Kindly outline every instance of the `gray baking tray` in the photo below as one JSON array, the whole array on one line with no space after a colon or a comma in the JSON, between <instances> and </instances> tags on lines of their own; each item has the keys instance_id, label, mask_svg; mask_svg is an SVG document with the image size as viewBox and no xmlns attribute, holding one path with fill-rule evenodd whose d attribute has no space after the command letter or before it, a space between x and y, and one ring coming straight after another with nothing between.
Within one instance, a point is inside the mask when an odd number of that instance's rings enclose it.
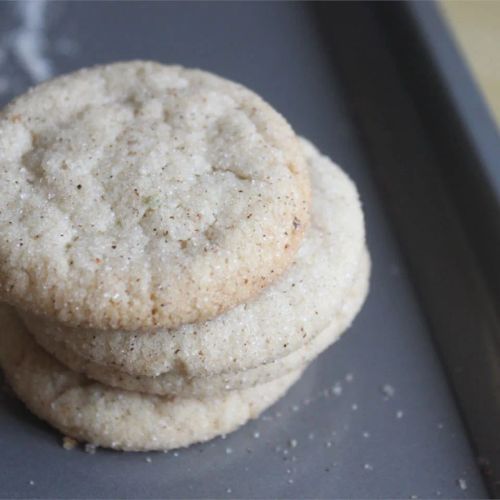
<instances>
[{"instance_id":1,"label":"gray baking tray","mask_svg":"<svg viewBox=\"0 0 500 500\"><path fill-rule=\"evenodd\" d=\"M370 296L350 331L311 366L286 397L255 421L227 437L167 454L67 451L61 447L61 436L34 417L6 390L0 393L0 496L15 498L175 498L226 497L231 498L434 497L477 498L488 494L476 460L486 445L490 493L497 477L493 464L500 443L490 427L494 394L498 343L495 339L494 279L483 280L487 257L461 213L463 196L443 170L444 147L437 152L435 145L448 143L424 122L431 117L408 82L416 80L398 52L398 39L405 39L414 61L434 51L418 39L429 21L436 22L431 31L450 44L431 4L411 5L267 3L57 2L34 11L16 3L0 3L0 98L3 103L49 72L54 75L97 63L142 58L203 68L241 82L259 93L287 117L294 127L344 167L358 184L364 204L373 269ZM15 45L26 33L36 40L38 66ZM426 58L419 69L439 78L440 61L432 68ZM488 219L495 207L494 200L483 212ZM499 171L487 172L498 180Z\"/></svg>"}]
</instances>

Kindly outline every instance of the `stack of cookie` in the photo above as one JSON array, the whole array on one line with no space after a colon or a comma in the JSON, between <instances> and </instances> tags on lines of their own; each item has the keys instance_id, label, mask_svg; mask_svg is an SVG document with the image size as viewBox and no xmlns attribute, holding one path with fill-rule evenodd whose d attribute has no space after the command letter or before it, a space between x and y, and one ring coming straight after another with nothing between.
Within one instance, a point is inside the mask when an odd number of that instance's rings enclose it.
<instances>
[{"instance_id":1,"label":"stack of cookie","mask_svg":"<svg viewBox=\"0 0 500 500\"><path fill-rule=\"evenodd\" d=\"M19 397L35 413L71 437L97 445L126 450L171 449L227 433L255 417L285 393L315 356L336 340L349 325L364 301L368 287L369 259L365 244L363 216L355 187L345 174L308 142L298 138L284 119L250 90L202 71L138 61L91 68L42 84L9 104L0 115L0 299L7 303L1 308L0 359L5 375Z\"/></svg>"}]
</instances>

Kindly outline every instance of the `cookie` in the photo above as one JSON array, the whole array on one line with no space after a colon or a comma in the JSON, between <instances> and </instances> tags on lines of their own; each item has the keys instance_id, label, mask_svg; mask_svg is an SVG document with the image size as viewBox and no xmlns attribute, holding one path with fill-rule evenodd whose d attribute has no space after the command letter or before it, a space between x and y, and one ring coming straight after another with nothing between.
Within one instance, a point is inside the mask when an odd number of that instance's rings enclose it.
<instances>
[{"instance_id":1,"label":"cookie","mask_svg":"<svg viewBox=\"0 0 500 500\"><path fill-rule=\"evenodd\" d=\"M365 239L363 214L355 186L341 170L306 141L302 139L301 146L309 166L312 189L312 204L311 225L292 265L282 277L253 300L238 306L218 317L203 323L185 325L176 329L147 332L99 331L89 329L67 328L39 317L23 316L29 328L40 340L43 336L66 345L67 350L93 364L104 366L139 377L156 377L163 374L173 380L180 378L210 377L215 374L239 372L261 366L292 353L330 325L335 317L335 310L342 302L345 293L351 287L365 248ZM51 340L43 342L50 351Z\"/></svg>"},{"instance_id":2,"label":"cookie","mask_svg":"<svg viewBox=\"0 0 500 500\"><path fill-rule=\"evenodd\" d=\"M296 136L284 118L249 89L205 72L137 60L82 70L37 86L8 105L0 115L0 300L66 325L98 329L145 330L176 327L185 323L206 320L250 299L278 277L292 261L308 223L309 185L303 154Z\"/></svg>"},{"instance_id":3,"label":"cookie","mask_svg":"<svg viewBox=\"0 0 500 500\"><path fill-rule=\"evenodd\" d=\"M349 289L345 291L343 300L332 311L331 323L322 331L307 340L301 347L285 356L259 366L238 372L227 372L206 376L198 376L190 377L182 373L170 372L154 377L130 375L115 368L90 362L69 348L68 344L59 342L46 335L36 339L44 349L73 371L81 373L108 386L145 393L183 397L205 397L219 395L230 390L238 390L250 388L279 378L289 373L303 368L320 353L337 340L351 323L361 307L367 295L370 265L369 254L365 252L355 278Z\"/></svg>"},{"instance_id":4,"label":"cookie","mask_svg":"<svg viewBox=\"0 0 500 500\"><path fill-rule=\"evenodd\" d=\"M122 450L166 450L208 440L218 435L229 433L258 415L284 394L300 375L300 371L292 373L278 380L243 391L231 391L219 397L196 399L160 397L110 388L94 382L67 369L39 347L30 336L11 308L1 305L0 312L2 331L0 337L0 362L7 379L19 397L31 411L58 429L66 435L95 445Z\"/></svg>"}]
</instances>

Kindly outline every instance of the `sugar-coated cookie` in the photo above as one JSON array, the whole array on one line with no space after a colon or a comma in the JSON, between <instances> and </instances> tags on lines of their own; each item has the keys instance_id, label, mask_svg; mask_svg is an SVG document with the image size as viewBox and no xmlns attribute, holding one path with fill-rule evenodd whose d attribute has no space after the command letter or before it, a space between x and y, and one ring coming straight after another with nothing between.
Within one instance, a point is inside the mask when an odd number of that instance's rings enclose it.
<instances>
[{"instance_id":1,"label":"sugar-coated cookie","mask_svg":"<svg viewBox=\"0 0 500 500\"><path fill-rule=\"evenodd\" d=\"M218 435L229 433L259 414L281 397L300 375L300 370L273 382L242 391L231 391L217 397L208 397L203 399L162 397L114 389L92 381L71 371L59 363L36 344L11 308L0 306L1 333L0 338L0 362L6 376L13 389L30 410L68 436L100 446L123 450L165 450L188 446L193 443L208 440Z\"/></svg>"},{"instance_id":2,"label":"sugar-coated cookie","mask_svg":"<svg viewBox=\"0 0 500 500\"><path fill-rule=\"evenodd\" d=\"M101 329L148 330L207 319L251 298L279 276L292 261L308 223L309 185L303 154L297 138L285 119L254 93L240 85L202 71L135 60L82 70L37 86L8 105L0 116L0 300L67 325Z\"/></svg>"}]
</instances>

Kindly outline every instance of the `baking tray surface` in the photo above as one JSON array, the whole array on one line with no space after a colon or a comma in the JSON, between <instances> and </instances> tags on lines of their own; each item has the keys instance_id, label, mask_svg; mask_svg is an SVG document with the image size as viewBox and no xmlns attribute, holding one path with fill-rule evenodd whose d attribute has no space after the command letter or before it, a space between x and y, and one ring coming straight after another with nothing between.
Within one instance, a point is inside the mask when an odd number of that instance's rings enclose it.
<instances>
[{"instance_id":1,"label":"baking tray surface","mask_svg":"<svg viewBox=\"0 0 500 500\"><path fill-rule=\"evenodd\" d=\"M61 447L61 436L28 413L5 389L0 395L0 497L32 498L275 497L433 497L478 498L486 495L463 425L432 340L426 314L419 301L384 206L384 200L374 180L369 155L355 125L341 84L342 79L320 32L316 9L301 3L72 2L43 4L41 28L34 34L42 52L34 54L47 64L38 70L15 49L12 39L30 29L29 9L21 3L0 3L0 99L2 103L26 88L45 71L54 75L97 63L140 58L203 68L240 82L255 90L286 116L298 132L307 137L348 171L359 187L365 209L369 246L373 261L371 290L367 303L351 329L335 346L320 357L285 397L257 420L225 438L170 453L122 453L100 450L92 455L78 449L68 452Z\"/></svg>"}]
</instances>

